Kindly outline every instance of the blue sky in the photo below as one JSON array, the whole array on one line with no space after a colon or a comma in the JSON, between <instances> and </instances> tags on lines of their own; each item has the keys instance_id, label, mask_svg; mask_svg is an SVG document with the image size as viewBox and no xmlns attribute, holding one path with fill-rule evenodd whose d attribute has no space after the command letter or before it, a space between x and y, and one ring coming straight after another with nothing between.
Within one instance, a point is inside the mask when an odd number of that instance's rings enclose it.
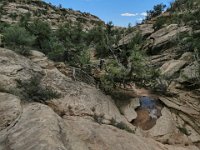
<instances>
[{"instance_id":1,"label":"blue sky","mask_svg":"<svg viewBox=\"0 0 200 150\"><path fill-rule=\"evenodd\" d=\"M154 5L161 3L168 5L174 0L45 0L43 1L50 2L53 4L58 6L60 4L65 8L71 8L75 10L79 10L83 12L88 12L99 17L101 19L106 22L111 21L115 24L113 25L122 26L127 26L130 22L133 26L136 22L140 22L141 19L145 17L145 13L147 9L148 10L152 9Z\"/></svg>"}]
</instances>

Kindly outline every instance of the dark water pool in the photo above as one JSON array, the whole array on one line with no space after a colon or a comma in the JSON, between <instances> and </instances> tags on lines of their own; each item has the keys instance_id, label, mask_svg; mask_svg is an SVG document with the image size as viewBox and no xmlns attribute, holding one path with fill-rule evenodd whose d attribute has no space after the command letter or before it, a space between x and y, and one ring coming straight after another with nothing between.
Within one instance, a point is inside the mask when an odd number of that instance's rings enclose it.
<instances>
[{"instance_id":1,"label":"dark water pool","mask_svg":"<svg viewBox=\"0 0 200 150\"><path fill-rule=\"evenodd\" d=\"M136 110L138 116L137 117L132 123L137 126L143 129L144 130L148 130L152 128L156 123L157 119L159 119L161 115L162 117L161 111L163 107L161 103L157 100L150 97L144 96L139 98L140 100L140 108L139 106Z\"/></svg>"},{"instance_id":2,"label":"dark water pool","mask_svg":"<svg viewBox=\"0 0 200 150\"><path fill-rule=\"evenodd\" d=\"M154 109L156 106L156 101L153 99L149 97L144 96L140 98L140 106L141 108Z\"/></svg>"}]
</instances>

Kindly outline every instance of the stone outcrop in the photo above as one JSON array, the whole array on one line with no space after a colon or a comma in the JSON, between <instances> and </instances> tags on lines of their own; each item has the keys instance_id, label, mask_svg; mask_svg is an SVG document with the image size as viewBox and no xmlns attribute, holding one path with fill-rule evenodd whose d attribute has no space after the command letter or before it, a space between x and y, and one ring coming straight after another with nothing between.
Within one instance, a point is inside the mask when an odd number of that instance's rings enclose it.
<instances>
[{"instance_id":1,"label":"stone outcrop","mask_svg":"<svg viewBox=\"0 0 200 150\"><path fill-rule=\"evenodd\" d=\"M124 102L119 100L118 104L120 112L122 113L129 122L131 122L135 119L137 118L137 114L135 110L137 108L140 106L139 98L133 98L129 100Z\"/></svg>"},{"instance_id":2,"label":"stone outcrop","mask_svg":"<svg viewBox=\"0 0 200 150\"><path fill-rule=\"evenodd\" d=\"M0 72L0 85L2 90L6 90L9 91L15 88L16 86L16 81L19 80L23 81L27 80L36 75L43 75L44 73L44 72L41 67L34 63L28 59L22 56L18 55L12 51L7 49L0 48L0 65L1 63Z\"/></svg>"},{"instance_id":3,"label":"stone outcrop","mask_svg":"<svg viewBox=\"0 0 200 150\"><path fill-rule=\"evenodd\" d=\"M193 81L198 80L199 80L198 78L199 74L198 69L199 71L199 64L196 62L194 62L192 63L186 67L182 70L181 69L180 75L178 79L178 81L182 83L186 82L193 83Z\"/></svg>"},{"instance_id":4,"label":"stone outcrop","mask_svg":"<svg viewBox=\"0 0 200 150\"><path fill-rule=\"evenodd\" d=\"M184 147L178 146L174 147L168 146L163 145L150 139L139 137L135 135L108 125L101 125L94 122L90 119L85 118L78 116L67 116L63 118L63 119L59 116L50 108L42 104L36 103L30 103L28 104L24 104L22 108L21 107L22 112L17 120L15 124L1 131L0 142L0 148L3 150L10 150L8 149L20 150L24 149L29 150L36 150L40 149L47 150L53 150L57 149L64 150L103 150L122 150L120 149L129 150L147 150L151 149L158 150L180 150L198 150L195 146ZM12 98L8 99L9 100L15 99L14 95ZM3 97L12 95L6 94Z\"/></svg>"},{"instance_id":5,"label":"stone outcrop","mask_svg":"<svg viewBox=\"0 0 200 150\"><path fill-rule=\"evenodd\" d=\"M154 32L153 25L154 24L142 24L138 26L141 33L143 37L146 37L150 35Z\"/></svg>"},{"instance_id":6,"label":"stone outcrop","mask_svg":"<svg viewBox=\"0 0 200 150\"><path fill-rule=\"evenodd\" d=\"M56 7L45 2L41 1L35 1L33 0L28 3L24 1L20 1L17 0L10 2L0 2L2 11L3 12L0 20L4 22L10 23L10 24L19 22L20 19L22 15L30 15L31 19L39 19L47 21L50 25L51 25L52 29L57 29L59 25L64 23L65 22L71 22L71 24L76 24L74 23L80 22L83 26L84 30L88 30L99 24L104 24L104 22L97 17L88 13L84 13L79 11L75 11L71 9L67 9L59 7Z\"/></svg>"},{"instance_id":7,"label":"stone outcrop","mask_svg":"<svg viewBox=\"0 0 200 150\"><path fill-rule=\"evenodd\" d=\"M153 39L153 41L151 51L152 54L159 54L161 50L162 51L163 51L169 48L170 48L171 44L172 46L175 39L176 41L176 38L180 35L178 34L189 32L191 29L188 27L184 26L180 27L176 24L170 24L170 25L159 30L155 32L148 37L149 39Z\"/></svg>"},{"instance_id":8,"label":"stone outcrop","mask_svg":"<svg viewBox=\"0 0 200 150\"><path fill-rule=\"evenodd\" d=\"M117 125L113 126L112 122L113 118L117 123L122 123L134 131L135 127L130 123L133 118L134 120L134 110L139 106L139 102L133 99L131 103L124 104L121 111L124 110L124 116L110 97L105 95L99 90L82 82L75 81L63 74L56 68L54 63L50 61L41 53L32 50L32 54L29 59L19 55L12 51L5 49L0 49L0 76L1 74L0 82L2 86L0 96L0 150L7 150L11 149L16 150L20 150L24 149L29 150L36 150L40 149L47 150L53 150L57 149L66 150L99 150L97 149L110 150L147 150L151 149L158 150L198 150L198 148L189 143L189 146L175 145L178 143L168 142L172 145L164 145L159 142L154 141L157 140L163 142L159 139L152 140L152 136L158 136L153 131L154 129L151 130L151 135L149 136L142 134L142 131L135 134L129 132ZM4 92L12 92L7 89L16 88L16 79L27 80L31 77L37 74L41 75L41 84L47 85L56 91L62 94L62 98L52 100L47 102L46 105L34 102L32 103L23 101L13 95ZM160 135L167 134L169 127L165 130L159 130ZM159 129L164 121L161 116L160 123L154 127ZM191 136L193 141L197 141L198 134L194 134ZM163 118L168 117L166 111L163 110ZM96 120L95 117L102 117L101 120ZM166 119L165 121L170 124Z\"/></svg>"},{"instance_id":9,"label":"stone outcrop","mask_svg":"<svg viewBox=\"0 0 200 150\"><path fill-rule=\"evenodd\" d=\"M175 72L176 73L179 71L185 66L186 62L187 61L181 60L169 60L171 61L167 61L164 65L163 63L163 67L162 65L160 69L161 71L161 75L165 76L167 78L171 78L175 76Z\"/></svg>"},{"instance_id":10,"label":"stone outcrop","mask_svg":"<svg viewBox=\"0 0 200 150\"><path fill-rule=\"evenodd\" d=\"M22 112L22 108L20 103L21 103L20 99L10 94L4 93L0 93L0 113L1 111L0 118L0 131L15 123L15 122L19 116L20 116Z\"/></svg>"}]
</instances>

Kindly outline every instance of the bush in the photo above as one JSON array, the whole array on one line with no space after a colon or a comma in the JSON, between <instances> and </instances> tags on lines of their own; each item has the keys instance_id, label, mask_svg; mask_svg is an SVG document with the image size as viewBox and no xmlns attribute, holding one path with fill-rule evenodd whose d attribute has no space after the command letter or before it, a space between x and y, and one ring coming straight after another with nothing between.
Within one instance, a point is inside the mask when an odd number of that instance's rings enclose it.
<instances>
[{"instance_id":1,"label":"bush","mask_svg":"<svg viewBox=\"0 0 200 150\"><path fill-rule=\"evenodd\" d=\"M19 24L21 25L19 26L26 27L27 27L29 20L30 22L31 17L31 13L29 11L28 13L21 15Z\"/></svg>"},{"instance_id":2,"label":"bush","mask_svg":"<svg viewBox=\"0 0 200 150\"><path fill-rule=\"evenodd\" d=\"M33 23L29 24L27 27L28 31L32 34L36 36L36 39L34 45L40 49L41 49L41 51L45 53L46 54L47 54L49 49L48 50L49 46L49 40L51 36L52 32L52 31L49 24L46 22L44 22L40 20L34 20Z\"/></svg>"},{"instance_id":3,"label":"bush","mask_svg":"<svg viewBox=\"0 0 200 150\"><path fill-rule=\"evenodd\" d=\"M64 54L65 48L63 44L55 37L53 38L51 38L49 44L49 49L48 56L50 60L51 58L51 60L59 62L64 61Z\"/></svg>"},{"instance_id":4,"label":"bush","mask_svg":"<svg viewBox=\"0 0 200 150\"><path fill-rule=\"evenodd\" d=\"M155 5L153 8L153 10L147 11L147 15L146 19L149 20L154 17L156 17L160 15L161 13L162 15L162 13L166 7L166 5L165 5L161 3L162 4Z\"/></svg>"},{"instance_id":5,"label":"bush","mask_svg":"<svg viewBox=\"0 0 200 150\"><path fill-rule=\"evenodd\" d=\"M16 51L23 55L28 55L29 53L28 47L29 47L33 44L35 40L35 36L31 35L25 28L17 26L17 25L13 26L12 26L4 29L3 34L4 37L4 41L6 45L7 46L12 48Z\"/></svg>"},{"instance_id":6,"label":"bush","mask_svg":"<svg viewBox=\"0 0 200 150\"><path fill-rule=\"evenodd\" d=\"M117 120L113 118L110 120L110 124L122 130L124 130L131 133L135 133L135 131L133 130L124 123L122 122L117 123L119 122L115 121Z\"/></svg>"},{"instance_id":7,"label":"bush","mask_svg":"<svg viewBox=\"0 0 200 150\"><path fill-rule=\"evenodd\" d=\"M142 51L140 47L141 44L143 40L141 35L138 33L136 33L131 42L122 51L117 54L117 58L113 59L112 59L106 63L105 68L106 73L102 76L100 80L101 82L101 89L107 93L109 94L112 93L113 88L123 84L124 86L133 82L140 86L148 86L150 82L153 82L158 76L157 72L152 68L147 65L145 56Z\"/></svg>"},{"instance_id":8,"label":"bush","mask_svg":"<svg viewBox=\"0 0 200 150\"><path fill-rule=\"evenodd\" d=\"M96 112L93 116L94 121L100 124L103 124L103 120L105 119L104 116L104 114L97 115Z\"/></svg>"},{"instance_id":9,"label":"bush","mask_svg":"<svg viewBox=\"0 0 200 150\"><path fill-rule=\"evenodd\" d=\"M127 71L124 66L120 65L116 60L111 60L106 64L105 69L106 67L105 71L106 69L106 74L102 76L100 80L101 82L101 86L100 88L107 93L111 93L113 89L114 88L115 88L117 83L124 84L125 82L125 78L127 74Z\"/></svg>"},{"instance_id":10,"label":"bush","mask_svg":"<svg viewBox=\"0 0 200 150\"><path fill-rule=\"evenodd\" d=\"M120 122L115 125L115 126L120 129L124 130L131 133L135 133L135 131L134 131L128 127L125 123L121 122Z\"/></svg>"},{"instance_id":11,"label":"bush","mask_svg":"<svg viewBox=\"0 0 200 150\"><path fill-rule=\"evenodd\" d=\"M82 50L78 56L79 63L78 61L79 65L80 63L81 68L86 66L90 64L90 54L89 50L85 49L83 50Z\"/></svg>"},{"instance_id":12,"label":"bush","mask_svg":"<svg viewBox=\"0 0 200 150\"><path fill-rule=\"evenodd\" d=\"M153 26L154 30L156 31L162 28L163 26L166 22L166 18L164 17L161 17L157 18L157 19Z\"/></svg>"},{"instance_id":13,"label":"bush","mask_svg":"<svg viewBox=\"0 0 200 150\"><path fill-rule=\"evenodd\" d=\"M44 103L45 101L60 97L60 94L59 94L51 89L50 87L44 87L40 84L41 78L39 76L35 77L37 76L33 77L28 81L25 81L23 82L19 80L17 80L17 87L21 90L18 92L20 97L24 100L31 101L40 102Z\"/></svg>"}]
</instances>

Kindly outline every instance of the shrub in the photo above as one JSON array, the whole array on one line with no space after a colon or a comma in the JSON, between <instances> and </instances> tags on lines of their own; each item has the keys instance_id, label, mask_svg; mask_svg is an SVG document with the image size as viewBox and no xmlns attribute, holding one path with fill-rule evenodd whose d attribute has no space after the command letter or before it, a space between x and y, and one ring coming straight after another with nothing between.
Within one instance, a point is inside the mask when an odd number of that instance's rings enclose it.
<instances>
[{"instance_id":1,"label":"shrub","mask_svg":"<svg viewBox=\"0 0 200 150\"><path fill-rule=\"evenodd\" d=\"M48 55L49 59L54 60L52 61L57 61L59 62L64 61L64 57L63 59L64 55L65 48L64 45L55 37L54 37L50 39L49 46L49 50Z\"/></svg>"},{"instance_id":2,"label":"shrub","mask_svg":"<svg viewBox=\"0 0 200 150\"><path fill-rule=\"evenodd\" d=\"M122 130L124 130L131 133L135 133L135 131L133 130L124 123L122 122L117 123L119 122L115 121L117 120L113 118L110 120L110 124Z\"/></svg>"},{"instance_id":3,"label":"shrub","mask_svg":"<svg viewBox=\"0 0 200 150\"><path fill-rule=\"evenodd\" d=\"M29 11L28 13L21 15L20 20L19 22L20 26L25 27L27 27L29 20L30 22L31 17L31 13Z\"/></svg>"},{"instance_id":4,"label":"shrub","mask_svg":"<svg viewBox=\"0 0 200 150\"><path fill-rule=\"evenodd\" d=\"M127 71L124 66L120 65L116 60L111 60L106 64L105 69L106 67L106 74L101 77L100 82L101 80L101 84L100 88L105 92L108 93L112 92L113 88L115 88L117 83L123 83L124 85L125 78L127 74Z\"/></svg>"},{"instance_id":5,"label":"shrub","mask_svg":"<svg viewBox=\"0 0 200 150\"><path fill-rule=\"evenodd\" d=\"M125 123L121 122L119 124L118 122L115 126L120 129L124 130L131 133L135 133L135 131L134 131L128 127Z\"/></svg>"},{"instance_id":6,"label":"shrub","mask_svg":"<svg viewBox=\"0 0 200 150\"><path fill-rule=\"evenodd\" d=\"M16 20L16 19L18 15L16 13L13 13L9 14L9 17L14 20Z\"/></svg>"},{"instance_id":7,"label":"shrub","mask_svg":"<svg viewBox=\"0 0 200 150\"><path fill-rule=\"evenodd\" d=\"M9 24L4 22L0 22L0 31L1 33L7 28L10 26Z\"/></svg>"},{"instance_id":8,"label":"shrub","mask_svg":"<svg viewBox=\"0 0 200 150\"><path fill-rule=\"evenodd\" d=\"M157 18L157 19L153 26L154 30L156 30L156 31L162 28L163 26L166 22L166 18L164 17L161 17Z\"/></svg>"},{"instance_id":9,"label":"shrub","mask_svg":"<svg viewBox=\"0 0 200 150\"><path fill-rule=\"evenodd\" d=\"M93 116L95 122L100 123L98 124L102 124L104 119L104 114L97 115L96 112Z\"/></svg>"},{"instance_id":10,"label":"shrub","mask_svg":"<svg viewBox=\"0 0 200 150\"><path fill-rule=\"evenodd\" d=\"M146 19L149 20L154 17L156 17L160 15L164 10L166 7L166 5L165 5L161 3L162 4L155 5L153 8L153 10L147 11L147 15Z\"/></svg>"},{"instance_id":11,"label":"shrub","mask_svg":"<svg viewBox=\"0 0 200 150\"><path fill-rule=\"evenodd\" d=\"M81 68L90 64L90 53L88 49L83 49L85 50L82 50L78 56L79 63L78 61L79 65L80 63Z\"/></svg>"},{"instance_id":12,"label":"shrub","mask_svg":"<svg viewBox=\"0 0 200 150\"><path fill-rule=\"evenodd\" d=\"M177 127L181 133L186 134L184 135L190 136L191 135L185 127L177 126Z\"/></svg>"},{"instance_id":13,"label":"shrub","mask_svg":"<svg viewBox=\"0 0 200 150\"><path fill-rule=\"evenodd\" d=\"M35 40L35 36L31 35L25 28L17 26L17 25L13 26L12 26L4 29L3 33L4 39L4 41L6 45L7 46L12 48L16 51L23 55L28 55L29 53L29 51L27 47L29 47L33 44Z\"/></svg>"},{"instance_id":14,"label":"shrub","mask_svg":"<svg viewBox=\"0 0 200 150\"><path fill-rule=\"evenodd\" d=\"M41 78L38 76L34 76L36 77L32 77L29 81L25 81L23 82L19 80L17 80L17 86L20 90L19 95L22 99L29 101L41 102L44 103L45 101L60 97L60 94L59 94L51 89L52 88L48 87L49 86L43 87L40 83Z\"/></svg>"},{"instance_id":15,"label":"shrub","mask_svg":"<svg viewBox=\"0 0 200 150\"><path fill-rule=\"evenodd\" d=\"M28 31L32 34L36 36L36 39L34 45L39 48L46 54L47 54L49 49L48 50L49 46L49 40L51 36L52 32L49 24L48 23L37 19L38 20L34 20L33 23L29 24L27 27Z\"/></svg>"},{"instance_id":16,"label":"shrub","mask_svg":"<svg viewBox=\"0 0 200 150\"><path fill-rule=\"evenodd\" d=\"M106 63L105 68L106 73L101 77L101 89L110 94L114 88L121 84L125 85L130 83L133 82L140 86L147 86L149 82L153 82L158 76L158 75L154 69L148 66L146 62L147 61L140 47L141 44L143 40L141 34L137 33L136 33L131 42L120 52L117 53L119 54L113 54L117 57L115 57Z\"/></svg>"}]
</instances>

